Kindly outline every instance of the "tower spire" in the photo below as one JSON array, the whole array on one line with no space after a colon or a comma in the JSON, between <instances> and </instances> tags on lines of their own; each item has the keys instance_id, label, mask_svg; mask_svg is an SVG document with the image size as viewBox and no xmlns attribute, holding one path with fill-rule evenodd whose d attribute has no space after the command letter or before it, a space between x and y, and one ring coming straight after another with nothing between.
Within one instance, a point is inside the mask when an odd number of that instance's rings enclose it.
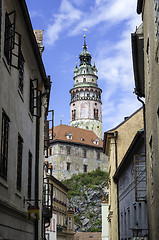
<instances>
[{"instance_id":1,"label":"tower spire","mask_svg":"<svg viewBox=\"0 0 159 240\"><path fill-rule=\"evenodd\" d=\"M86 39L86 35L84 35L84 41L83 50L87 50Z\"/></svg>"},{"instance_id":2,"label":"tower spire","mask_svg":"<svg viewBox=\"0 0 159 240\"><path fill-rule=\"evenodd\" d=\"M74 82L75 82L74 86L70 91L71 96L70 109L70 125L76 127L87 129L93 131L98 137L102 139L103 135L102 130L102 111L101 104L102 106L101 97L102 90L98 87L97 80L98 78L96 65L92 66L91 61L91 55L87 50L86 39L86 35L84 35L84 39L83 50L81 54L79 55L80 63L78 68L76 64L76 66L74 72Z\"/></svg>"}]
</instances>

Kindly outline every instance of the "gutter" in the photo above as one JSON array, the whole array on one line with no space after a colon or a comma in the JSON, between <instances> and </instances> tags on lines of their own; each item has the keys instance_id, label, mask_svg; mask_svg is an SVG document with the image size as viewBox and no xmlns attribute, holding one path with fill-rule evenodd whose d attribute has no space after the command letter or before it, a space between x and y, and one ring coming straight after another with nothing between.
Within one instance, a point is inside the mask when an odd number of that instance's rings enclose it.
<instances>
[{"instance_id":1,"label":"gutter","mask_svg":"<svg viewBox=\"0 0 159 240\"><path fill-rule=\"evenodd\" d=\"M118 224L118 240L120 239L120 229L119 214L119 194L118 183L116 183L117 185L117 210ZM115 157L116 169L117 171L118 165L117 159L118 161L117 156L117 143L118 131L116 131L114 132L115 144Z\"/></svg>"},{"instance_id":2,"label":"gutter","mask_svg":"<svg viewBox=\"0 0 159 240\"><path fill-rule=\"evenodd\" d=\"M40 132L40 119L38 116L36 119L36 144L35 148L36 146L35 159L35 206L38 207L40 206L38 206L39 194L39 148ZM35 219L35 240L38 240L38 219Z\"/></svg>"},{"instance_id":3,"label":"gutter","mask_svg":"<svg viewBox=\"0 0 159 240\"><path fill-rule=\"evenodd\" d=\"M136 10L138 14L142 13L143 1L144 0L138 0L137 5L137 10Z\"/></svg>"}]
</instances>

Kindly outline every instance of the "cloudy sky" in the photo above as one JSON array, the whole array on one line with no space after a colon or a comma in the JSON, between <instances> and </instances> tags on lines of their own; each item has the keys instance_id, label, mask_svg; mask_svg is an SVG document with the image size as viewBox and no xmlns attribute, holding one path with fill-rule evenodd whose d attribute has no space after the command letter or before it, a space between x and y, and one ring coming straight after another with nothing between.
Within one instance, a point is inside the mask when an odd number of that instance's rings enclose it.
<instances>
[{"instance_id":1,"label":"cloudy sky","mask_svg":"<svg viewBox=\"0 0 159 240\"><path fill-rule=\"evenodd\" d=\"M124 117L129 116L141 106L134 93L134 80L132 67L131 44L131 34L141 22L141 16L137 16L136 9L137 1L131 0L116 0L114 1L108 0L26 0L32 23L34 29L44 29L44 43L45 49L43 55L43 59L47 75L51 75L52 85L50 104L50 109L54 109L55 113L55 126L60 124L61 115L63 124L69 125L70 117L70 95L69 90L74 86L73 73L76 63L79 63L79 55L82 51L83 41L83 35L86 34L86 41L88 49L92 56L92 65L94 61L98 69L98 86L103 90L102 95L103 125L103 131L107 131L123 121Z\"/></svg>"}]
</instances>

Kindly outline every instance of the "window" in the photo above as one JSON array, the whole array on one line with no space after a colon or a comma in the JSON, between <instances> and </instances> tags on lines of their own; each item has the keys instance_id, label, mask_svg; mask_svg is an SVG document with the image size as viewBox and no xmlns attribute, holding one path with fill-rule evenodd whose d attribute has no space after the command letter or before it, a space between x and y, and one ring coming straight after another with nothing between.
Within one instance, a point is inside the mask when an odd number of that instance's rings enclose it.
<instances>
[{"instance_id":1,"label":"window","mask_svg":"<svg viewBox=\"0 0 159 240\"><path fill-rule=\"evenodd\" d=\"M67 145L67 155L70 155L70 151L71 147L68 147Z\"/></svg>"},{"instance_id":2,"label":"window","mask_svg":"<svg viewBox=\"0 0 159 240\"><path fill-rule=\"evenodd\" d=\"M9 126L9 121L10 121L8 117L4 111L2 113L2 124L1 141L1 151L0 168L0 176L4 178L5 179L7 179L7 172L8 156L8 142Z\"/></svg>"},{"instance_id":3,"label":"window","mask_svg":"<svg viewBox=\"0 0 159 240\"><path fill-rule=\"evenodd\" d=\"M63 146L60 146L60 154L63 154Z\"/></svg>"},{"instance_id":4,"label":"window","mask_svg":"<svg viewBox=\"0 0 159 240\"><path fill-rule=\"evenodd\" d=\"M158 40L159 37L159 1L157 0L155 0L155 5L156 19L155 18L156 26L156 36Z\"/></svg>"},{"instance_id":5,"label":"window","mask_svg":"<svg viewBox=\"0 0 159 240\"><path fill-rule=\"evenodd\" d=\"M121 213L121 221L120 225L121 237L123 237L123 213Z\"/></svg>"},{"instance_id":6,"label":"window","mask_svg":"<svg viewBox=\"0 0 159 240\"><path fill-rule=\"evenodd\" d=\"M87 165L84 165L84 172L87 172Z\"/></svg>"},{"instance_id":7,"label":"window","mask_svg":"<svg viewBox=\"0 0 159 240\"><path fill-rule=\"evenodd\" d=\"M12 51L14 47L15 30L15 12L12 12L8 14L6 11L5 18L5 25L4 42L4 54L6 58L8 65L11 65L12 59Z\"/></svg>"},{"instance_id":8,"label":"window","mask_svg":"<svg viewBox=\"0 0 159 240\"><path fill-rule=\"evenodd\" d=\"M65 134L66 138L70 140L72 140L72 133L70 132L67 134Z\"/></svg>"},{"instance_id":9,"label":"window","mask_svg":"<svg viewBox=\"0 0 159 240\"><path fill-rule=\"evenodd\" d=\"M79 149L77 148L75 148L75 154L77 157L79 153Z\"/></svg>"},{"instance_id":10,"label":"window","mask_svg":"<svg viewBox=\"0 0 159 240\"><path fill-rule=\"evenodd\" d=\"M76 118L76 110L74 110L76 109L72 110L72 120L75 120Z\"/></svg>"},{"instance_id":11,"label":"window","mask_svg":"<svg viewBox=\"0 0 159 240\"><path fill-rule=\"evenodd\" d=\"M29 150L28 159L28 198L31 199L31 187L32 173L32 154Z\"/></svg>"},{"instance_id":12,"label":"window","mask_svg":"<svg viewBox=\"0 0 159 240\"><path fill-rule=\"evenodd\" d=\"M136 224L137 219L136 216L136 204L134 204L134 223Z\"/></svg>"},{"instance_id":13,"label":"window","mask_svg":"<svg viewBox=\"0 0 159 240\"><path fill-rule=\"evenodd\" d=\"M127 223L126 225L127 221L126 217L127 218L126 216L126 212L124 212L124 227L125 231L124 234L125 232L125 237L127 237Z\"/></svg>"},{"instance_id":14,"label":"window","mask_svg":"<svg viewBox=\"0 0 159 240\"><path fill-rule=\"evenodd\" d=\"M23 84L24 76L24 61L25 63L23 55L21 49L19 52L18 66L19 72L19 89L21 92L22 94L23 92L23 86L24 82Z\"/></svg>"},{"instance_id":15,"label":"window","mask_svg":"<svg viewBox=\"0 0 159 240\"><path fill-rule=\"evenodd\" d=\"M97 160L100 160L100 152L97 152Z\"/></svg>"},{"instance_id":16,"label":"window","mask_svg":"<svg viewBox=\"0 0 159 240\"><path fill-rule=\"evenodd\" d=\"M49 150L49 154L51 157L52 153L52 148L50 146Z\"/></svg>"},{"instance_id":17,"label":"window","mask_svg":"<svg viewBox=\"0 0 159 240\"><path fill-rule=\"evenodd\" d=\"M71 163L67 162L67 171L69 171L71 166Z\"/></svg>"},{"instance_id":18,"label":"window","mask_svg":"<svg viewBox=\"0 0 159 240\"><path fill-rule=\"evenodd\" d=\"M41 117L41 92L42 91L38 90L38 79L36 78L32 80L31 78L30 83L30 112L32 115L33 116L37 117Z\"/></svg>"},{"instance_id":19,"label":"window","mask_svg":"<svg viewBox=\"0 0 159 240\"><path fill-rule=\"evenodd\" d=\"M69 230L73 229L72 228L72 219L73 218L69 217Z\"/></svg>"},{"instance_id":20,"label":"window","mask_svg":"<svg viewBox=\"0 0 159 240\"><path fill-rule=\"evenodd\" d=\"M94 109L94 119L97 120L98 120L98 109Z\"/></svg>"},{"instance_id":21,"label":"window","mask_svg":"<svg viewBox=\"0 0 159 240\"><path fill-rule=\"evenodd\" d=\"M153 148L152 135L149 143L150 149L150 170L151 184L151 195L152 199L154 196L154 186L153 188L154 182L153 170L154 166L153 167L154 163L154 159Z\"/></svg>"},{"instance_id":22,"label":"window","mask_svg":"<svg viewBox=\"0 0 159 240\"><path fill-rule=\"evenodd\" d=\"M128 232L130 229L130 209L128 207ZM141 215L140 214L140 216L141 216Z\"/></svg>"},{"instance_id":23,"label":"window","mask_svg":"<svg viewBox=\"0 0 159 240\"><path fill-rule=\"evenodd\" d=\"M20 192L21 191L22 177L22 160L23 144L23 140L21 136L19 134L18 139L18 149L17 164L17 188Z\"/></svg>"},{"instance_id":24,"label":"window","mask_svg":"<svg viewBox=\"0 0 159 240\"><path fill-rule=\"evenodd\" d=\"M83 150L83 157L86 158L86 150Z\"/></svg>"}]
</instances>

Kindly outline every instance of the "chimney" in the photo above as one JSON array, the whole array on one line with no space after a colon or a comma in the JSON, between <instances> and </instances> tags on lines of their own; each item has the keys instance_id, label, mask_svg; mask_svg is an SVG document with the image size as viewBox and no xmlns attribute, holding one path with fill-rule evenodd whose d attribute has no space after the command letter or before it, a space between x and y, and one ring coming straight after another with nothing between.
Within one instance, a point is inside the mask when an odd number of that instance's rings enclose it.
<instances>
[{"instance_id":1,"label":"chimney","mask_svg":"<svg viewBox=\"0 0 159 240\"><path fill-rule=\"evenodd\" d=\"M43 30L34 30L34 32L36 39L39 49L41 56L44 50L43 41Z\"/></svg>"}]
</instances>

